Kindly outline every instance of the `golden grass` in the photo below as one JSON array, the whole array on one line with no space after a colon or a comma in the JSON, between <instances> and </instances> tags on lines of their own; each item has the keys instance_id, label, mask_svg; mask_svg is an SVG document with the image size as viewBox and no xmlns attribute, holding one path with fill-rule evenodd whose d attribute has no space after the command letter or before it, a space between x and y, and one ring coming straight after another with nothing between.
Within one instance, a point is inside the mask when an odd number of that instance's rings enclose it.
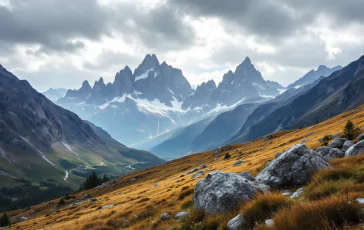
<instances>
[{"instance_id":1,"label":"golden grass","mask_svg":"<svg viewBox=\"0 0 364 230\"><path fill-rule=\"evenodd\" d=\"M113 187L109 186L103 189L94 189L76 194L74 194L78 199L84 195L89 194L98 200L94 203L86 203L70 209L65 207L72 201L67 201L65 205L50 214L50 210L58 204L59 199L34 206L27 210L17 210L9 213L13 220L25 215L30 220L12 225L11 229L64 229L166 229L172 227L177 227L181 224L173 218L165 221L160 221L160 215L165 212L169 212L173 216L183 209L191 212L193 208L191 204L193 189L196 183L210 172L216 170L239 173L243 171L247 171L254 175L258 174L275 156L277 152L282 152L303 139L309 140L305 144L311 148L316 148L322 145L318 140L326 135L331 135L342 131L348 119L352 120L357 127L364 127L364 105L355 109L313 126L297 130L281 131L273 134L274 138L266 142L261 138L248 142L230 146L223 152L218 155L218 160L214 160L213 151L190 155L161 165L134 172L120 178L115 182ZM333 181L354 181L360 184L364 179L358 171L364 162L364 156L354 156L352 160L348 158L338 159L331 162L336 168L354 168L357 174L354 179L341 176ZM236 216L238 212L231 212L221 215L204 217L205 225L218 221L220 230L225 228L227 221ZM205 175L193 180L190 175L186 176L180 176L203 163L209 166L204 169ZM326 171L320 176L316 175L312 182L327 181L331 174L340 174L338 170L334 173ZM113 209L99 210L98 208L110 204L114 204ZM246 162L234 168L232 164L238 159ZM180 200L181 193L192 190ZM229 159L223 160L226 153L230 155ZM310 199L304 198L303 202L311 203ZM36 214L29 214L33 210L37 210ZM332 194L343 195L342 191ZM131 178L138 178L132 183ZM184 186L189 188L183 191ZM353 196L352 192L347 196ZM310 131L315 134L309 135ZM345 185L350 188L351 184ZM360 195L359 191L354 194ZM110 215L111 211L115 212Z\"/></svg>"}]
</instances>

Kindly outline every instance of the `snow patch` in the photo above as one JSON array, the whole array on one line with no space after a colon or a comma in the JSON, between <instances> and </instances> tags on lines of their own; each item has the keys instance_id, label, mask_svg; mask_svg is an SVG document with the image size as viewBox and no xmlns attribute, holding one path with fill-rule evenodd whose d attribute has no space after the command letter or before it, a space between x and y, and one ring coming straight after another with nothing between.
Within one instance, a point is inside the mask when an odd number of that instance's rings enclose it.
<instances>
[{"instance_id":1,"label":"snow patch","mask_svg":"<svg viewBox=\"0 0 364 230\"><path fill-rule=\"evenodd\" d=\"M149 72L153 71L155 69L153 68L152 68L148 70L144 73L136 77L135 78L134 82L144 79L148 78Z\"/></svg>"}]
</instances>

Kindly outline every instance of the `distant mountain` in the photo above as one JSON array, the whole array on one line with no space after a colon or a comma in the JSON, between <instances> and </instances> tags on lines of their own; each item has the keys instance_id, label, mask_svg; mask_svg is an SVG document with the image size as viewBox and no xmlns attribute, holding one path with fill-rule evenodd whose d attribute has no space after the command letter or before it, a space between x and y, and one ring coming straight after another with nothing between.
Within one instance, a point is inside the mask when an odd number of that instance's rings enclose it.
<instances>
[{"instance_id":1,"label":"distant mountain","mask_svg":"<svg viewBox=\"0 0 364 230\"><path fill-rule=\"evenodd\" d=\"M0 181L6 181L10 179L20 178L37 182L51 179L59 182L64 180L65 175L69 175L67 180L77 186L79 182L84 179L80 175L89 169L115 174L128 173L128 165L142 163L144 167L163 163L163 161L148 152L131 149L114 140L111 136L100 128L82 120L75 114L54 104L43 95L34 90L27 81L19 79L0 65L0 121L0 165Z\"/></svg>"},{"instance_id":2,"label":"distant mountain","mask_svg":"<svg viewBox=\"0 0 364 230\"><path fill-rule=\"evenodd\" d=\"M276 96L279 92L280 84L263 80L259 71L254 68L249 58L237 67L234 73L230 71L225 75L224 79L217 87L214 81L203 82L194 91L181 70L172 67L165 62L160 63L157 56L148 54L133 73L128 66L116 74L114 82L106 84L102 78L95 82L92 88L86 80L80 90L69 90L64 98L58 99L58 104L76 113L84 119L89 120L108 131L111 135L129 146L140 148L149 146L148 142L158 144L170 136L163 134L183 126L194 123L232 109L241 104L265 100L264 98ZM226 93L228 91L233 93Z\"/></svg>"},{"instance_id":3,"label":"distant mountain","mask_svg":"<svg viewBox=\"0 0 364 230\"><path fill-rule=\"evenodd\" d=\"M250 127L249 132L238 138L239 142L255 138L277 130L285 129L289 129L308 126L332 117L336 115L354 108L364 103L364 98L362 91L364 88L364 56L359 59L351 63L347 66L334 72L329 76L320 80L317 84L297 97L287 104L276 109L258 123Z\"/></svg>"},{"instance_id":4,"label":"distant mountain","mask_svg":"<svg viewBox=\"0 0 364 230\"><path fill-rule=\"evenodd\" d=\"M341 66L337 66L332 68L329 68L324 65L320 65L316 71L314 70L309 71L309 72L302 77L300 78L296 81L288 86L287 85L287 89L296 88L296 89L306 85L310 84L315 81L321 77L326 77L333 73L334 72L342 68Z\"/></svg>"},{"instance_id":5,"label":"distant mountain","mask_svg":"<svg viewBox=\"0 0 364 230\"><path fill-rule=\"evenodd\" d=\"M51 88L46 91L42 92L42 94L46 96L49 99L54 102L55 102L59 99L65 96L67 91L68 90L63 88L59 88L55 89Z\"/></svg>"}]
</instances>

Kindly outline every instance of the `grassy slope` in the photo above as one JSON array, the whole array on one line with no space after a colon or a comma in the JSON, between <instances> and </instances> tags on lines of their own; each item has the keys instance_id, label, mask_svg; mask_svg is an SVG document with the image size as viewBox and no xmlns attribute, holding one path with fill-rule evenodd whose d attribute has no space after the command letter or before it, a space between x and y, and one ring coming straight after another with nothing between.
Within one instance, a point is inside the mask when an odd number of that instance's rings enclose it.
<instances>
[{"instance_id":1,"label":"grassy slope","mask_svg":"<svg viewBox=\"0 0 364 230\"><path fill-rule=\"evenodd\" d=\"M298 143L303 139L308 139L306 145L311 148L315 148L321 145L318 139L326 135L341 132L347 120L351 119L358 128L364 126L364 105L355 109L313 126L298 130L282 131L274 134L274 138L265 142L260 138L254 141L235 145L219 155L218 160L214 161L212 151L188 156L165 164L134 172L119 179L113 187L109 186L103 189L94 189L86 192L99 200L94 203L87 203L70 209L62 208L50 215L46 215L58 202L57 200L52 203L45 203L32 207L28 210L19 210L11 213L13 220L22 215L32 219L12 226L12 228L33 229L49 228L54 229L118 229L125 225L123 219L127 220L130 225L127 229L153 229L153 225L159 229L165 229L179 224L173 219L160 223L159 218L162 213L169 212L175 215L179 211L191 208L191 199L194 187L198 179L191 179L191 175L184 177L179 176L204 162L208 167L206 171L220 170L228 172L237 172L248 171L255 175L259 173L274 157L277 152L281 152ZM113 204L117 207L100 211L98 208L108 204ZM235 167L231 166L237 159L241 159L246 163ZM226 221L237 213L226 214L222 220ZM232 157L227 160L222 160L227 151ZM31 216L30 210L39 210ZM137 178L136 182L130 182L130 178ZM76 194L78 198L87 193ZM186 196L180 199L183 192ZM308 136L309 132L315 133ZM182 182L177 183L180 178Z\"/></svg>"}]
</instances>

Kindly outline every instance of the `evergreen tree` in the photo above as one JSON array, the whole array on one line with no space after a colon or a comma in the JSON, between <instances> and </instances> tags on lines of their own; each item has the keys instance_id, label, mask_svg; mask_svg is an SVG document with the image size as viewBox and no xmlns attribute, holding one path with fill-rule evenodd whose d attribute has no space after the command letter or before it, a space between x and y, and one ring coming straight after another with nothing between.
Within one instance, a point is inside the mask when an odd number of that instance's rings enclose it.
<instances>
[{"instance_id":1,"label":"evergreen tree","mask_svg":"<svg viewBox=\"0 0 364 230\"><path fill-rule=\"evenodd\" d=\"M11 221L9 217L5 212L0 218L0 227L4 227L10 225L11 223Z\"/></svg>"},{"instance_id":2,"label":"evergreen tree","mask_svg":"<svg viewBox=\"0 0 364 230\"><path fill-rule=\"evenodd\" d=\"M105 176L107 175L105 173L102 180L103 182L104 183L110 180L109 177Z\"/></svg>"},{"instance_id":3,"label":"evergreen tree","mask_svg":"<svg viewBox=\"0 0 364 230\"><path fill-rule=\"evenodd\" d=\"M350 120L349 119L345 126L344 131L344 135L347 139L352 140L354 139L355 133L355 127L352 121Z\"/></svg>"}]
</instances>

